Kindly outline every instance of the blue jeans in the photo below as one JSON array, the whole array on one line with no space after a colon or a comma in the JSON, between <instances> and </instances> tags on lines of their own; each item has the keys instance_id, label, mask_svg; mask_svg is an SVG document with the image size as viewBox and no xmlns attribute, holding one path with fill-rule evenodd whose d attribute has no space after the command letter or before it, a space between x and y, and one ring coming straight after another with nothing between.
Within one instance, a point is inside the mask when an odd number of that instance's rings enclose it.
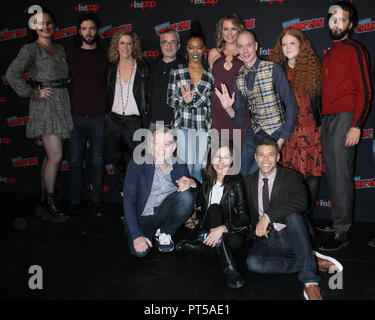
<instances>
[{"instance_id":1,"label":"blue jeans","mask_svg":"<svg viewBox=\"0 0 375 320\"><path fill-rule=\"evenodd\" d=\"M299 280L304 284L314 282L319 284L320 278L317 274L317 264L315 260L308 231L306 225L305 218L300 214L290 214L285 219L286 227L279 232L273 230L274 236L271 244L268 239L264 237L251 248L246 260L247 266L250 271L258 273L271 274L283 274L298 273Z\"/></svg>"},{"instance_id":2,"label":"blue jeans","mask_svg":"<svg viewBox=\"0 0 375 320\"><path fill-rule=\"evenodd\" d=\"M178 157L186 163L189 171L190 176L201 182L201 171L204 167L203 161L204 162L208 146L208 133L203 130L199 130L182 128L177 131L177 153Z\"/></svg>"},{"instance_id":3,"label":"blue jeans","mask_svg":"<svg viewBox=\"0 0 375 320\"><path fill-rule=\"evenodd\" d=\"M154 215L148 216L140 217L138 221L139 225L145 236L147 238L152 242L153 237L156 232L156 230L160 228L160 232L172 235L173 236L177 230L192 214L194 203L194 196L192 190L187 190L183 192L174 192L166 197L162 203L158 207L154 208ZM140 253L135 251L134 248L133 242L128 236L129 247L132 255L139 257L143 257L147 255L151 249L150 247L144 252Z\"/></svg>"},{"instance_id":4,"label":"blue jeans","mask_svg":"<svg viewBox=\"0 0 375 320\"><path fill-rule=\"evenodd\" d=\"M244 178L249 175L258 170L258 167L254 157L259 139L265 137L270 137L277 141L280 137L281 132L281 128L275 131L271 136L261 129L259 132L255 133L251 127L249 127L246 133L245 139L242 146L241 159L241 173Z\"/></svg>"},{"instance_id":5,"label":"blue jeans","mask_svg":"<svg viewBox=\"0 0 375 320\"><path fill-rule=\"evenodd\" d=\"M89 146L91 164L89 165L92 185L92 201L101 201L102 197L102 189L104 170L104 154L105 142L104 117L94 117L73 115L74 128L71 133L70 146L70 164L71 168L70 181L70 203L75 204L79 204L83 181L83 171L82 167L86 150L86 144L89 140L90 148Z\"/></svg>"}]
</instances>

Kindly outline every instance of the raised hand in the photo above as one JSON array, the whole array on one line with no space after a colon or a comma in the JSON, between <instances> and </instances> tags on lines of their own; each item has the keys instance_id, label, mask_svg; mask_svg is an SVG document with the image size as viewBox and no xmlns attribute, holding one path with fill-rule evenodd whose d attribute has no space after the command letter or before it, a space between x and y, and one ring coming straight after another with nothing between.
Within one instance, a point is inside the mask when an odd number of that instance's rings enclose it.
<instances>
[{"instance_id":1,"label":"raised hand","mask_svg":"<svg viewBox=\"0 0 375 320\"><path fill-rule=\"evenodd\" d=\"M195 89L194 88L192 92L190 86L190 85L191 84L187 83L186 88L186 90L184 86L185 85L181 85L181 92L185 103L190 103L193 99L195 93Z\"/></svg>"},{"instance_id":2,"label":"raised hand","mask_svg":"<svg viewBox=\"0 0 375 320\"><path fill-rule=\"evenodd\" d=\"M215 93L219 99L223 108L226 109L231 108L234 103L235 99L235 93L234 91L231 98L225 85L226 84L221 84L222 92L220 92L216 87L215 89Z\"/></svg>"}]
</instances>

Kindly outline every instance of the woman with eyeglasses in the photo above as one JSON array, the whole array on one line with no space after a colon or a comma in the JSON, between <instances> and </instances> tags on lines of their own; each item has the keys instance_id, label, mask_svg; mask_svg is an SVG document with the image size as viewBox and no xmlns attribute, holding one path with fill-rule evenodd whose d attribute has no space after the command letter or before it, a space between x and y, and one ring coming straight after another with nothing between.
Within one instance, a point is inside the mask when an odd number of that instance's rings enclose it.
<instances>
[{"instance_id":1,"label":"woman with eyeglasses","mask_svg":"<svg viewBox=\"0 0 375 320\"><path fill-rule=\"evenodd\" d=\"M197 183L196 199L197 203L197 208L201 207L199 215L200 221L198 227L198 235L197 239L193 241L183 240L176 247L176 249L184 252L208 252L216 249L219 255L221 265L227 277L227 285L231 288L239 288L244 285L244 281L238 269L236 261L233 254L233 250L239 248L245 239L245 232L248 228L249 224L249 219L247 208L244 183L240 171L239 162L240 156L234 151L232 142L221 141L220 144L215 143L209 153L207 165L202 174L203 179L202 184Z\"/></svg>"}]
</instances>

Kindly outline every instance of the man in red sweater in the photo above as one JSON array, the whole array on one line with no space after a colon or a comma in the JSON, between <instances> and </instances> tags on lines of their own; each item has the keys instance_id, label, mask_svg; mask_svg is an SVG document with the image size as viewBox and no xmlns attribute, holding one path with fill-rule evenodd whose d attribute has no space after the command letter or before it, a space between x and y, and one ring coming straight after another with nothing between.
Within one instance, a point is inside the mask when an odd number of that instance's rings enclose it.
<instances>
[{"instance_id":1,"label":"man in red sweater","mask_svg":"<svg viewBox=\"0 0 375 320\"><path fill-rule=\"evenodd\" d=\"M322 69L322 112L323 116L322 127L322 137L323 157L325 162L329 192L332 203L332 213L334 235L319 246L319 250L334 251L350 243L349 232L352 223L354 186L353 178L356 146L359 142L361 134L361 130L369 110L371 95L371 88L369 72L369 60L364 48L358 43L348 37L355 24L356 13L354 7L346 1L341 1L330 7L330 17L329 22L330 36L333 40L333 45L323 60Z\"/></svg>"}]
</instances>

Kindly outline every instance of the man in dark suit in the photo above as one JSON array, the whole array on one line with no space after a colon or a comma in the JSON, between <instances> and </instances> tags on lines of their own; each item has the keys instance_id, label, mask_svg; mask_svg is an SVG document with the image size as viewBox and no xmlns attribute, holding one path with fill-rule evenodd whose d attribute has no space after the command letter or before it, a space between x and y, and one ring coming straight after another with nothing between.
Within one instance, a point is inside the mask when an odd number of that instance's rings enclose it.
<instances>
[{"instance_id":1,"label":"man in dark suit","mask_svg":"<svg viewBox=\"0 0 375 320\"><path fill-rule=\"evenodd\" d=\"M186 164L179 163L172 158L176 147L172 130L165 127L157 127L153 133L150 145L151 152L146 154L146 161L139 165L136 156L131 160L127 170L123 189L124 199L124 218L125 228L131 253L138 257L145 257L152 248L152 241L154 236L161 252L172 252L174 248L172 237L176 231L192 214L194 203L194 197L190 187L196 187L194 180L190 178Z\"/></svg>"},{"instance_id":2,"label":"man in dark suit","mask_svg":"<svg viewBox=\"0 0 375 320\"><path fill-rule=\"evenodd\" d=\"M259 140L256 150L255 159L259 170L245 178L246 191L251 221L256 228L257 241L249 252L246 262L249 270L258 273L298 273L299 280L304 284L304 297L308 300L323 300L319 286L320 277L316 274L318 265L321 271L335 270L341 272L343 268L338 261L330 257L322 255L312 250L310 237L302 214L308 206L308 195L301 176L296 172L277 165L280 155L276 142L268 137Z\"/></svg>"}]
</instances>

